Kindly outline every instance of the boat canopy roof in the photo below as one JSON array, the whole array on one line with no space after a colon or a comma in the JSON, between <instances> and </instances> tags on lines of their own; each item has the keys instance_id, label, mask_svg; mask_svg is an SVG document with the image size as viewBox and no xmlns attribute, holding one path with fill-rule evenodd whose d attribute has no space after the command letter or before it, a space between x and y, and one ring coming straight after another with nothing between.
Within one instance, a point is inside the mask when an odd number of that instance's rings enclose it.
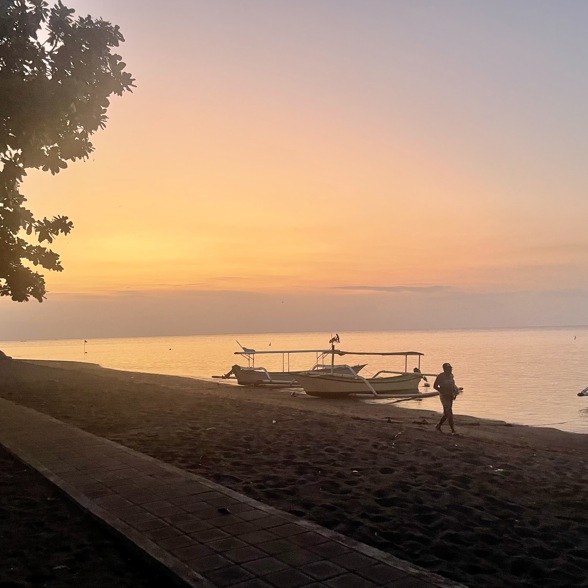
<instances>
[{"instance_id":1,"label":"boat canopy roof","mask_svg":"<svg viewBox=\"0 0 588 588\"><path fill-rule=\"evenodd\" d=\"M322 354L333 353L333 351L329 349L328 350L322 349L296 350L266 350L258 351L253 349L245 348L241 351L237 351L233 353L237 355L278 354L303 353L320 353ZM335 350L335 353L338 353L338 350Z\"/></svg>"},{"instance_id":2,"label":"boat canopy roof","mask_svg":"<svg viewBox=\"0 0 588 588\"><path fill-rule=\"evenodd\" d=\"M288 350L267 350L257 351L253 349L244 348L243 350L234 352L234 354L239 355L277 354L306 353L312 353L341 355L364 355L387 356L423 356L423 353L414 351L390 352L358 352L333 349Z\"/></svg>"},{"instance_id":3,"label":"boat canopy roof","mask_svg":"<svg viewBox=\"0 0 588 588\"><path fill-rule=\"evenodd\" d=\"M424 354L420 352L413 351L393 352L355 352L351 351L335 350L334 353L341 355L368 355L391 356L423 356Z\"/></svg>"}]
</instances>

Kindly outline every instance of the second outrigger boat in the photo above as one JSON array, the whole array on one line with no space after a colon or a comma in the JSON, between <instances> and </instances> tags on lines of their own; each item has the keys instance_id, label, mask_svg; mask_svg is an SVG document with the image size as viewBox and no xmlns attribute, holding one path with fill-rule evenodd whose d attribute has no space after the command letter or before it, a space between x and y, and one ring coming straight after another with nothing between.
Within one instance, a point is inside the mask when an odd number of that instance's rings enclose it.
<instances>
[{"instance_id":1,"label":"second outrigger boat","mask_svg":"<svg viewBox=\"0 0 588 588\"><path fill-rule=\"evenodd\" d=\"M307 395L322 397L341 397L358 394L366 394L376 397L421 398L438 395L438 392L420 393L419 384L429 376L435 376L435 374L423 374L420 370L420 359L424 354L415 351L393 352L350 352L339 350L333 350L331 354L344 355L355 355L400 356L404 357L404 371L380 370L373 377L365 378L349 369L345 371L310 374L302 374L297 377L297 382L305 391ZM417 358L417 366L412 371L408 371L408 358Z\"/></svg>"}]
</instances>

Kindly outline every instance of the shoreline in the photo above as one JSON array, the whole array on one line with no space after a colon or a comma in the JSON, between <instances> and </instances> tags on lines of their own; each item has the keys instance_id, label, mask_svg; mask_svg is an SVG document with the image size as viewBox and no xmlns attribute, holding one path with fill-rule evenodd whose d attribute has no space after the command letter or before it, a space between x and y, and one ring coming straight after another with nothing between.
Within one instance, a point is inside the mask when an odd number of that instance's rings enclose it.
<instances>
[{"instance_id":1,"label":"shoreline","mask_svg":"<svg viewBox=\"0 0 588 588\"><path fill-rule=\"evenodd\" d=\"M479 418L495 419L528 426L551 427L564 431L588 434L588 408L583 399L577 397L577 392L585 386L588 373L579 360L584 355L582 348L573 343L574 352L571 358L560 344L562 334L557 330L549 336L528 340L525 328L510 335L493 339L492 352L489 356L479 344L481 334L464 339L458 344L452 339L442 337L434 331L426 331L431 355L426 361L426 372L437 372L431 365L441 365L439 350L443 349L443 361L453 356L457 362L456 374L459 385L464 386L465 392L455 403L454 412ZM227 373L235 341L228 342L220 336L209 339L197 336L173 337L148 337L140 344L133 338L91 340L88 353L82 352L81 341L69 341L64 347L57 341L38 347L35 342L19 349L7 348L9 354L23 360L94 362L108 368L194 378L208 381L214 378L213 374ZM507 369L505 376L497 379L491 367L495 365L509 365L508 350L515 340L526 349L525 361ZM546 379L539 376L544 356L537 353L544 345L548 345L550 355L559 360L558 368ZM388 346L370 333L359 333L354 340L355 347L367 350ZM412 348L426 345L420 337L412 338L408 332L383 332L379 336L390 338L395 333ZM415 408L437 410L437 398L424 398L420 401L400 403ZM257 334L246 337L247 344L262 350L271 350L267 339ZM285 333L278 336L298 348L306 348L305 343L287 338ZM269 369L279 369L278 365L269 362L278 358L268 356L267 363L261 363ZM375 364L367 367L374 370L387 366ZM302 369L304 361L292 367ZM310 333L302 341L311 341Z\"/></svg>"},{"instance_id":2,"label":"shoreline","mask_svg":"<svg viewBox=\"0 0 588 588\"><path fill-rule=\"evenodd\" d=\"M431 419L438 421L442 413L441 405L435 410L405 407L401 402L397 404L370 402L370 397L354 397L331 399L323 399L307 395L301 390L291 397L291 389L252 387L228 383L221 379L184 375L177 375L125 370L114 368L104 367L97 363L69 360L50 360L16 359L14 361L67 370L119 374L124 378L129 377L137 382L152 383L158 385L166 385L171 381L182 390L195 382L199 392L223 394L230 398L234 396L243 399L245 394L248 398L265 404L287 406L334 414L361 414L363 418L394 418L398 424L420 424L415 421ZM552 431L566 435L580 436L585 437L588 443L588 433L566 431L553 426L525 424L471 415L455 414L456 426L475 427L495 427L518 428L541 431ZM300 405L300 400L315 404ZM376 408L380 409L381 415L375 415Z\"/></svg>"},{"instance_id":3,"label":"shoreline","mask_svg":"<svg viewBox=\"0 0 588 588\"><path fill-rule=\"evenodd\" d=\"M191 378L114 370L79 362L16 360L1 363L2 396L202 476L271 505L317 523L467 585L502 586L537 586L588 585L584 571L588 566L588 516L583 498L588 490L588 435L543 427L534 427L456 415L457 438L433 431L440 413L391 405L369 404L348 399L326 400L274 390L253 389Z\"/></svg>"}]
</instances>

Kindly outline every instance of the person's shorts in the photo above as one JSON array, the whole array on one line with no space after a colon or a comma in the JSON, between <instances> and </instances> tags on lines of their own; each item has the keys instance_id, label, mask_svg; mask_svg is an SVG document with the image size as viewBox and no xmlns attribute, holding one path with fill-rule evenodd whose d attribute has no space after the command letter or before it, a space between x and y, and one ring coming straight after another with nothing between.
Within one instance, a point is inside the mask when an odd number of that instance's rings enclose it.
<instances>
[{"instance_id":1,"label":"person's shorts","mask_svg":"<svg viewBox=\"0 0 588 588\"><path fill-rule=\"evenodd\" d=\"M447 417L448 416L452 415L453 395L445 395L441 394L440 397L441 403L443 407L444 413Z\"/></svg>"}]
</instances>

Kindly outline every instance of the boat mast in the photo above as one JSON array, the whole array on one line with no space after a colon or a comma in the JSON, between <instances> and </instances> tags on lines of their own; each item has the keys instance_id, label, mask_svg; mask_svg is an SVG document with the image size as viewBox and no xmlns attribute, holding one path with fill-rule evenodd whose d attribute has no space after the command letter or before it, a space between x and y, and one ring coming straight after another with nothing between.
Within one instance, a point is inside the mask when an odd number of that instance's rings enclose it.
<instances>
[{"instance_id":1,"label":"boat mast","mask_svg":"<svg viewBox=\"0 0 588 588\"><path fill-rule=\"evenodd\" d=\"M336 333L329 341L329 342L331 346L331 373L334 373L334 363L335 347L335 343L339 343L340 339L338 333Z\"/></svg>"}]
</instances>

